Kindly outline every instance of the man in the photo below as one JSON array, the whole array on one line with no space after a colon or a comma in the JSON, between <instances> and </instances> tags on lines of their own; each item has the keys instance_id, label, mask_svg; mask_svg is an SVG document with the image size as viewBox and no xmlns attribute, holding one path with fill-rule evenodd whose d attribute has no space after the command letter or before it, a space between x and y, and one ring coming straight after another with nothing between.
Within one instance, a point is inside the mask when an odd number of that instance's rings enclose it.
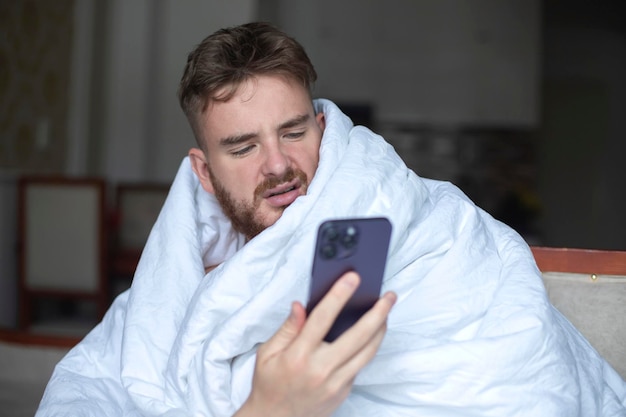
<instances>
[{"instance_id":1,"label":"man","mask_svg":"<svg viewBox=\"0 0 626 417\"><path fill-rule=\"evenodd\" d=\"M517 234L476 207L451 184L421 179L406 167L387 143L364 127L356 127L331 101L310 99L315 72L300 44L269 25L253 23L219 31L205 39L189 56L178 96L199 145L183 162L143 254L131 290L118 297L101 324L56 367L37 415L88 415L387 416L617 416L626 414L626 384L549 303L528 247ZM388 216L394 227L383 293L378 303L334 343L323 342L324 335L360 281L354 272L343 275L307 318L305 310L315 228L328 217Z\"/></svg>"},{"instance_id":2,"label":"man","mask_svg":"<svg viewBox=\"0 0 626 417\"><path fill-rule=\"evenodd\" d=\"M266 25L252 24L244 27L221 31L199 46L189 57L179 92L181 105L190 122L199 146L189 151L191 164L205 191L214 194L234 228L250 240L277 221L285 209L306 192L318 166L319 149L324 128L324 114L314 112L310 88L316 76L314 69L300 45ZM305 324L303 305L294 303L291 317L282 329L260 350L257 361L257 372L251 396L238 415L279 415L283 403L290 404L284 415L310 415L311 411L333 411L347 395L356 373L373 356L384 335L386 316L393 302L394 294L386 294L372 312L373 327L346 335L341 347L322 344L322 339L333 320L316 320L317 310ZM334 318L357 284L357 275L349 274L342 279L334 292L340 299L329 305L329 313ZM255 61L250 61L250 52L256 49L261 56ZM269 50L282 47L282 55L273 56ZM334 361L324 378L317 374ZM312 372L316 385L312 385L305 376ZM284 388L277 390L277 381L284 381ZM322 398L312 398L319 390ZM220 63L222 67L216 70L213 63ZM239 50L233 43L246 46ZM365 319L358 325L365 327ZM313 410L307 409L310 402Z\"/></svg>"}]
</instances>

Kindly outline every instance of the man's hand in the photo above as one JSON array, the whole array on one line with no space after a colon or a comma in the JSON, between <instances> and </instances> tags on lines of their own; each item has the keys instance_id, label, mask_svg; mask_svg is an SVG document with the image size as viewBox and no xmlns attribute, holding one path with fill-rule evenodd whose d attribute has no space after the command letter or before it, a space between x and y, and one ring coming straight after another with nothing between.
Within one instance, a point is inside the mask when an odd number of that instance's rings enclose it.
<instances>
[{"instance_id":1,"label":"man's hand","mask_svg":"<svg viewBox=\"0 0 626 417\"><path fill-rule=\"evenodd\" d=\"M279 417L328 416L343 402L350 392L356 374L373 358L379 347L386 331L386 319L396 299L396 295L390 292L385 294L362 318L332 343L326 343L323 339L343 307L352 295L360 282L359 276L352 271L343 275L311 313L307 320L305 308L298 302L293 303L290 316L272 338L258 349L251 395L235 416L266 416Z\"/></svg>"}]
</instances>

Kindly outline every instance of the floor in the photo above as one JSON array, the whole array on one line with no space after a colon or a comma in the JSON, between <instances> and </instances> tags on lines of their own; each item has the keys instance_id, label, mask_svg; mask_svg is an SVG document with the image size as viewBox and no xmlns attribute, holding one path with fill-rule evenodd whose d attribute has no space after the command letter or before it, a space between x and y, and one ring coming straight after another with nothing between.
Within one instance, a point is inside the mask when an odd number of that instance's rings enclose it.
<instances>
[{"instance_id":1,"label":"floor","mask_svg":"<svg viewBox=\"0 0 626 417\"><path fill-rule=\"evenodd\" d=\"M12 335L12 341L6 341L9 337L3 337L0 341L0 417L32 417L35 413L47 383L55 366L69 350L69 346L57 346L64 343L71 344L71 340L52 339L52 345L34 345L26 344L29 339Z\"/></svg>"},{"instance_id":2,"label":"floor","mask_svg":"<svg viewBox=\"0 0 626 417\"><path fill-rule=\"evenodd\" d=\"M71 348L77 344L99 321L94 303L90 303L46 300L38 300L32 312L31 324L26 331L16 328L0 328L0 417L11 417L34 416L46 386L55 366Z\"/></svg>"}]
</instances>

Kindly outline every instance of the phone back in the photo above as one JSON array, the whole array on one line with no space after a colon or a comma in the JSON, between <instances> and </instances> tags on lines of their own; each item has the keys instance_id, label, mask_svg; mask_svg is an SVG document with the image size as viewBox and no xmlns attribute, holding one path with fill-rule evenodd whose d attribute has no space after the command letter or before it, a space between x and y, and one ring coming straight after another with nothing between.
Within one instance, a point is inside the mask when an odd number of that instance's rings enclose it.
<instances>
[{"instance_id":1,"label":"phone back","mask_svg":"<svg viewBox=\"0 0 626 417\"><path fill-rule=\"evenodd\" d=\"M362 316L379 299L386 262L391 231L391 225L388 219L381 217L377 218L361 218L330 220L321 224L318 231L313 264L310 298L307 308L309 313L328 291L336 280L346 272L351 271L357 272L361 278L361 283L355 293L342 311L324 340L332 341Z\"/></svg>"}]
</instances>

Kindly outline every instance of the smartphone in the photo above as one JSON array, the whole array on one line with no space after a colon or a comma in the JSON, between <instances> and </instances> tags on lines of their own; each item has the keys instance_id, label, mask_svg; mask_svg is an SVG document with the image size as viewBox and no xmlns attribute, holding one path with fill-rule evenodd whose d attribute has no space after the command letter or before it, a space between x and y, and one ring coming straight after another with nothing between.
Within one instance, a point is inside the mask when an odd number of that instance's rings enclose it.
<instances>
[{"instance_id":1,"label":"smartphone","mask_svg":"<svg viewBox=\"0 0 626 417\"><path fill-rule=\"evenodd\" d=\"M361 281L360 285L339 315L324 340L331 342L358 320L361 316L371 308L379 298L385 269L392 227L388 219L383 217L374 218L358 218L327 220L320 225L317 234L312 271L309 302L306 307L309 314L332 286L335 281L348 271L355 271L360 275Z\"/></svg>"}]
</instances>

